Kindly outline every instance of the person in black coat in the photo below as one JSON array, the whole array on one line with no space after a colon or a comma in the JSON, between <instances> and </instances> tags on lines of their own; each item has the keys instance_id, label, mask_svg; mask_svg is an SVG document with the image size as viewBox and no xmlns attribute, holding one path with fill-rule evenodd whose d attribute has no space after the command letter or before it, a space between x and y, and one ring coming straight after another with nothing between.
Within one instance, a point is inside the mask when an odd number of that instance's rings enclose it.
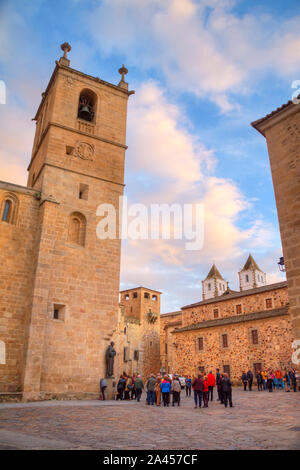
<instances>
[{"instance_id":1,"label":"person in black coat","mask_svg":"<svg viewBox=\"0 0 300 470\"><path fill-rule=\"evenodd\" d=\"M242 382L244 386L244 391L247 391L248 377L245 371L243 371L242 378Z\"/></svg>"},{"instance_id":2,"label":"person in black coat","mask_svg":"<svg viewBox=\"0 0 300 470\"><path fill-rule=\"evenodd\" d=\"M217 401L221 401L219 402L223 403L222 398L222 383L221 376L219 370L220 369L216 369L216 381L218 397Z\"/></svg>"},{"instance_id":3,"label":"person in black coat","mask_svg":"<svg viewBox=\"0 0 300 470\"><path fill-rule=\"evenodd\" d=\"M251 370L249 369L247 373L248 383L249 391L253 390L252 389L253 378L253 374Z\"/></svg>"},{"instance_id":4,"label":"person in black coat","mask_svg":"<svg viewBox=\"0 0 300 470\"><path fill-rule=\"evenodd\" d=\"M228 373L224 373L224 376L222 382L222 392L223 400L225 407L227 407L229 402L230 407L233 407L232 400L232 384L229 377Z\"/></svg>"},{"instance_id":5,"label":"person in black coat","mask_svg":"<svg viewBox=\"0 0 300 470\"><path fill-rule=\"evenodd\" d=\"M263 389L263 381L262 376L260 371L258 371L256 376L257 382L258 391L262 391Z\"/></svg>"}]
</instances>

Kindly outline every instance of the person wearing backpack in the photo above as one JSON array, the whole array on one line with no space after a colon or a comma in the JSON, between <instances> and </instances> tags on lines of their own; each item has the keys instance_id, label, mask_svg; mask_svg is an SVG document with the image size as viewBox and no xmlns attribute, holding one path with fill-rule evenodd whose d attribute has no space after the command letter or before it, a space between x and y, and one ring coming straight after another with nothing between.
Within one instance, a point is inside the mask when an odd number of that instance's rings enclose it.
<instances>
[{"instance_id":1,"label":"person wearing backpack","mask_svg":"<svg viewBox=\"0 0 300 470\"><path fill-rule=\"evenodd\" d=\"M140 402L141 397L143 389L144 389L144 384L142 380L140 375L138 374L134 384L136 391L137 402Z\"/></svg>"},{"instance_id":2,"label":"person wearing backpack","mask_svg":"<svg viewBox=\"0 0 300 470\"><path fill-rule=\"evenodd\" d=\"M146 385L147 391L147 404L150 405L154 405L155 399L155 391L156 381L154 373L153 375L152 373L148 380Z\"/></svg>"},{"instance_id":3,"label":"person wearing backpack","mask_svg":"<svg viewBox=\"0 0 300 470\"><path fill-rule=\"evenodd\" d=\"M117 399L123 400L124 398L124 393L126 385L126 379L121 375L117 385L117 393L118 391Z\"/></svg>"}]
</instances>

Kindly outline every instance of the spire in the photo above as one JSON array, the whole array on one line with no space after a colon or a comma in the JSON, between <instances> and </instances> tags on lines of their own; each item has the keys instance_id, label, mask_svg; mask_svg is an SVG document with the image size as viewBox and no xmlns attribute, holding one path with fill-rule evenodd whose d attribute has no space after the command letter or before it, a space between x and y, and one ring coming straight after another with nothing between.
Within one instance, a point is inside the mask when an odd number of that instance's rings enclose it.
<instances>
[{"instance_id":1,"label":"spire","mask_svg":"<svg viewBox=\"0 0 300 470\"><path fill-rule=\"evenodd\" d=\"M248 258L244 266L241 271L246 271L251 269L263 272L258 266L251 254L249 254Z\"/></svg>"},{"instance_id":2,"label":"spire","mask_svg":"<svg viewBox=\"0 0 300 470\"><path fill-rule=\"evenodd\" d=\"M219 279L225 281L224 279L215 265L214 263L212 266L212 267L209 272L205 280L210 279Z\"/></svg>"},{"instance_id":3,"label":"spire","mask_svg":"<svg viewBox=\"0 0 300 470\"><path fill-rule=\"evenodd\" d=\"M128 84L129 83L125 82L125 76L128 72L128 70L123 64L121 68L117 71L120 73L121 77L121 79L118 85L119 86L123 88L129 89L128 88Z\"/></svg>"}]
</instances>

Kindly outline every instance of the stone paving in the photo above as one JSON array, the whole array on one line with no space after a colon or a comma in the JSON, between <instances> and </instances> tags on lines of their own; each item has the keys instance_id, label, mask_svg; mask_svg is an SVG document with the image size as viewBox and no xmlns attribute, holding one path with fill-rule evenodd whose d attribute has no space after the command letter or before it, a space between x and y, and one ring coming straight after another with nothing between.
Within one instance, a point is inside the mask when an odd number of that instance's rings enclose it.
<instances>
[{"instance_id":1,"label":"stone paving","mask_svg":"<svg viewBox=\"0 0 300 470\"><path fill-rule=\"evenodd\" d=\"M87 401L77 401L0 404L0 449L124 449L174 450L217 449L300 449L300 418L299 407L300 393L279 391L269 392L244 392L239 389L233 389L233 408L227 408L215 401L206 409L194 409L193 398L186 398L183 391L181 407L167 408L145 405L145 393L141 402Z\"/></svg>"}]
</instances>

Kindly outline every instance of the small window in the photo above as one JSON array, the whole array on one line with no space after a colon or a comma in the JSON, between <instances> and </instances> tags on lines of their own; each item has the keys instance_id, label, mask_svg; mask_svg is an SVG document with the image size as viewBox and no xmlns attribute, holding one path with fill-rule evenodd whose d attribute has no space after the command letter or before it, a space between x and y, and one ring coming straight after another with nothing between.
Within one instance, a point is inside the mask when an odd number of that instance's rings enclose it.
<instances>
[{"instance_id":1,"label":"small window","mask_svg":"<svg viewBox=\"0 0 300 470\"><path fill-rule=\"evenodd\" d=\"M126 327L124 327L124 334L126 334Z\"/></svg>"},{"instance_id":2,"label":"small window","mask_svg":"<svg viewBox=\"0 0 300 470\"><path fill-rule=\"evenodd\" d=\"M12 202L10 200L6 200L4 206L4 208L2 220L6 222L9 222L12 209Z\"/></svg>"},{"instance_id":3,"label":"small window","mask_svg":"<svg viewBox=\"0 0 300 470\"><path fill-rule=\"evenodd\" d=\"M134 360L138 361L139 359L139 350L135 350L134 353Z\"/></svg>"},{"instance_id":4,"label":"small window","mask_svg":"<svg viewBox=\"0 0 300 470\"><path fill-rule=\"evenodd\" d=\"M247 274L245 277L247 284L249 281L249 276Z\"/></svg>"},{"instance_id":5,"label":"small window","mask_svg":"<svg viewBox=\"0 0 300 470\"><path fill-rule=\"evenodd\" d=\"M225 285L223 283L223 291L225 291Z\"/></svg>"},{"instance_id":6,"label":"small window","mask_svg":"<svg viewBox=\"0 0 300 470\"><path fill-rule=\"evenodd\" d=\"M79 199L86 200L88 200L88 196L89 186L85 184L80 184L79 189Z\"/></svg>"},{"instance_id":7,"label":"small window","mask_svg":"<svg viewBox=\"0 0 300 470\"><path fill-rule=\"evenodd\" d=\"M13 194L11 193L7 193L2 201L1 206L1 215L0 220L7 223L12 224L14 224L16 221L18 205L18 201L17 197Z\"/></svg>"},{"instance_id":8,"label":"small window","mask_svg":"<svg viewBox=\"0 0 300 470\"><path fill-rule=\"evenodd\" d=\"M157 301L157 295L152 295L152 301Z\"/></svg>"},{"instance_id":9,"label":"small window","mask_svg":"<svg viewBox=\"0 0 300 470\"><path fill-rule=\"evenodd\" d=\"M66 146L66 154L68 155L72 155L74 150L74 147L70 146Z\"/></svg>"},{"instance_id":10,"label":"small window","mask_svg":"<svg viewBox=\"0 0 300 470\"><path fill-rule=\"evenodd\" d=\"M127 362L129 359L129 347L124 347L124 362Z\"/></svg>"},{"instance_id":11,"label":"small window","mask_svg":"<svg viewBox=\"0 0 300 470\"><path fill-rule=\"evenodd\" d=\"M65 305L62 305L54 304L53 309L53 319L63 321L65 320Z\"/></svg>"},{"instance_id":12,"label":"small window","mask_svg":"<svg viewBox=\"0 0 300 470\"><path fill-rule=\"evenodd\" d=\"M242 306L243 305L240 304L236 305L236 312L237 314L241 314L242 312Z\"/></svg>"},{"instance_id":13,"label":"small window","mask_svg":"<svg viewBox=\"0 0 300 470\"><path fill-rule=\"evenodd\" d=\"M252 344L256 345L257 343L258 345L258 330L254 329L256 330L252 330L251 332L252 340Z\"/></svg>"},{"instance_id":14,"label":"small window","mask_svg":"<svg viewBox=\"0 0 300 470\"><path fill-rule=\"evenodd\" d=\"M226 334L222 334L222 346L223 348L227 348L228 346L228 335Z\"/></svg>"},{"instance_id":15,"label":"small window","mask_svg":"<svg viewBox=\"0 0 300 470\"><path fill-rule=\"evenodd\" d=\"M272 298L268 298L267 300L266 298L266 307L267 309L272 308Z\"/></svg>"},{"instance_id":16,"label":"small window","mask_svg":"<svg viewBox=\"0 0 300 470\"><path fill-rule=\"evenodd\" d=\"M165 344L165 351L166 355L168 351L168 346L166 342Z\"/></svg>"},{"instance_id":17,"label":"small window","mask_svg":"<svg viewBox=\"0 0 300 470\"><path fill-rule=\"evenodd\" d=\"M150 347L152 347L153 343L154 342L150 341Z\"/></svg>"},{"instance_id":18,"label":"small window","mask_svg":"<svg viewBox=\"0 0 300 470\"><path fill-rule=\"evenodd\" d=\"M146 292L144 294L144 298L147 299L151 298L150 297L150 294Z\"/></svg>"},{"instance_id":19,"label":"small window","mask_svg":"<svg viewBox=\"0 0 300 470\"><path fill-rule=\"evenodd\" d=\"M1 340L0 341L0 364L5 365L6 363L6 349L5 342Z\"/></svg>"},{"instance_id":20,"label":"small window","mask_svg":"<svg viewBox=\"0 0 300 470\"><path fill-rule=\"evenodd\" d=\"M201 338L198 338L198 350L203 350L204 348L204 344L203 337L199 337Z\"/></svg>"},{"instance_id":21,"label":"small window","mask_svg":"<svg viewBox=\"0 0 300 470\"><path fill-rule=\"evenodd\" d=\"M125 296L125 300L129 300L130 298L129 294L126 294Z\"/></svg>"},{"instance_id":22,"label":"small window","mask_svg":"<svg viewBox=\"0 0 300 470\"><path fill-rule=\"evenodd\" d=\"M214 308L213 313L214 318L218 318L219 316L219 309L215 309Z\"/></svg>"},{"instance_id":23,"label":"small window","mask_svg":"<svg viewBox=\"0 0 300 470\"><path fill-rule=\"evenodd\" d=\"M223 365L223 372L228 374L229 378L230 376L230 365Z\"/></svg>"},{"instance_id":24,"label":"small window","mask_svg":"<svg viewBox=\"0 0 300 470\"><path fill-rule=\"evenodd\" d=\"M198 369L200 373L204 374L205 370L205 367L203 366L199 366Z\"/></svg>"},{"instance_id":25,"label":"small window","mask_svg":"<svg viewBox=\"0 0 300 470\"><path fill-rule=\"evenodd\" d=\"M134 292L133 294L133 298L137 298L138 296L137 292Z\"/></svg>"}]
</instances>

